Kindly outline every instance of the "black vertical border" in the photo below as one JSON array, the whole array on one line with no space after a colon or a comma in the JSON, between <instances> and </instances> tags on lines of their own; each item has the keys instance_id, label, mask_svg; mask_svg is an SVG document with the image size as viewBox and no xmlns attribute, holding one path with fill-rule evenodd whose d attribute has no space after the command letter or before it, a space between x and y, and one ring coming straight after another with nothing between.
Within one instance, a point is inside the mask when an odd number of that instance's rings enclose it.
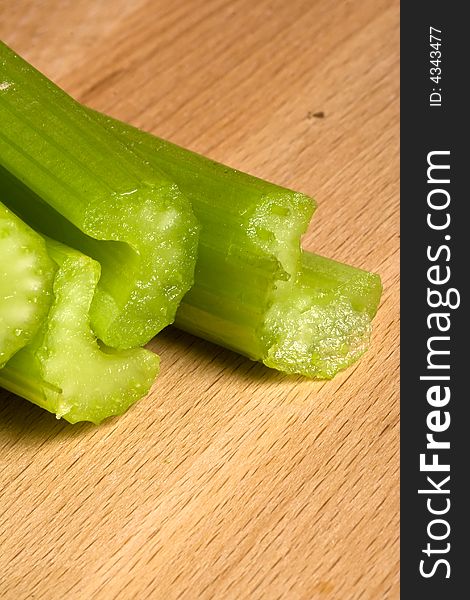
<instances>
[{"instance_id":1,"label":"black vertical border","mask_svg":"<svg viewBox=\"0 0 470 600\"><path fill-rule=\"evenodd\" d=\"M470 506L466 483L470 478L470 427L468 406L470 402L470 315L467 303L470 273L470 225L465 218L470 206L470 128L467 116L470 101L466 98L470 75L470 24L464 17L465 3L429 0L422 2L401 2L401 9L401 242L401 598L421 600L470 598L470 577L467 512ZM426 224L428 184L426 177L428 151L450 149L450 163L451 223L449 233L451 285L461 292L461 306L451 311L450 350L451 399L447 408L451 415L451 428L440 438L449 440L452 446L447 455L451 465L450 493L451 507L446 517L452 527L448 540L451 545L449 553L441 556L448 559L451 567L450 579L445 578L446 569L439 567L434 576L427 579L419 574L419 562L427 556L422 551L428 541L426 526L432 518L426 507L426 497L418 494L418 489L426 486L426 475L419 471L419 455L426 451L426 416L431 409L426 400L427 383L418 378L426 372L428 330L425 317L432 311L427 305L427 270L430 265L426 255L427 245L438 247L445 233L431 231ZM442 29L442 79L438 87L442 87L442 107L429 107L429 95L434 84L429 80L430 57L429 26ZM436 473L436 480L442 479L442 474Z\"/></svg>"}]
</instances>

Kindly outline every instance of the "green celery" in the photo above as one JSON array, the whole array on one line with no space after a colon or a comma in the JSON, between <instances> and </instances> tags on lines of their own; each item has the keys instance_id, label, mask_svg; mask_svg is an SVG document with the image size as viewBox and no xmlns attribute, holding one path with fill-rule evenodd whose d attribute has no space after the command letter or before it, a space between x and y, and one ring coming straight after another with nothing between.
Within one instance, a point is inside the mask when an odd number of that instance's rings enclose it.
<instances>
[{"instance_id":1,"label":"green celery","mask_svg":"<svg viewBox=\"0 0 470 600\"><path fill-rule=\"evenodd\" d=\"M302 252L302 266L294 286L279 285L273 297L273 302L266 312L263 331L265 353L262 359L266 365L288 373L299 373L309 377L330 378L357 360L368 348L371 329L371 322L377 310L382 290L380 276L307 252Z\"/></svg>"},{"instance_id":2,"label":"green celery","mask_svg":"<svg viewBox=\"0 0 470 600\"><path fill-rule=\"evenodd\" d=\"M307 226L314 208L313 200L306 196L242 173L103 115L90 111L98 122L104 124L146 161L168 174L191 201L194 211L202 226L194 285L184 298L177 312L175 323L177 327L238 352L284 372L299 373L311 377L329 378L356 360L368 346L372 319L379 303L381 291L379 276L308 253L301 253L300 239Z\"/></svg>"},{"instance_id":3,"label":"green celery","mask_svg":"<svg viewBox=\"0 0 470 600\"><path fill-rule=\"evenodd\" d=\"M52 285L55 268L47 253L44 241L40 236L0 202L0 369L19 350L29 342L38 330L49 309L52 297Z\"/></svg>"},{"instance_id":4,"label":"green celery","mask_svg":"<svg viewBox=\"0 0 470 600\"><path fill-rule=\"evenodd\" d=\"M133 403L147 393L158 372L158 356L144 349L116 350L100 344L91 329L89 311L100 275L100 264L80 252L51 240L47 240L47 251L58 267L53 285L54 299L48 315L34 339L14 356L0 372L0 385L72 423L80 421L90 421L97 424L109 416L122 414Z\"/></svg>"},{"instance_id":5,"label":"green celery","mask_svg":"<svg viewBox=\"0 0 470 600\"><path fill-rule=\"evenodd\" d=\"M144 344L173 319L180 299L192 284L197 245L197 224L189 203L172 181L158 169L137 156L90 116L85 109L5 45L0 42L0 185L5 203L37 230L76 248L100 262L102 273L90 311L94 331L107 345L118 348L128 348Z\"/></svg>"},{"instance_id":6,"label":"green celery","mask_svg":"<svg viewBox=\"0 0 470 600\"><path fill-rule=\"evenodd\" d=\"M292 280L296 276L300 263L300 237L305 231L315 208L313 199L303 194L295 192L230 168L98 113L90 111L97 121L104 125L153 167L167 173L189 199L201 226L194 285L183 299L176 316L175 326L258 360L264 351L260 334L266 308L278 282Z\"/></svg>"}]
</instances>

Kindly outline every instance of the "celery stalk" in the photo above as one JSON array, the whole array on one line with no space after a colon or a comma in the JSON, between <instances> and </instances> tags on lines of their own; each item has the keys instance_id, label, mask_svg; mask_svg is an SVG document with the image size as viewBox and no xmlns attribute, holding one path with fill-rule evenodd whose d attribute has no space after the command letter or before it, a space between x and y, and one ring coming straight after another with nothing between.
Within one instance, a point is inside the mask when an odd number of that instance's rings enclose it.
<instances>
[{"instance_id":1,"label":"celery stalk","mask_svg":"<svg viewBox=\"0 0 470 600\"><path fill-rule=\"evenodd\" d=\"M288 373L299 373L309 377L330 378L357 360L368 347L371 330L371 322L377 310L382 290L379 276L308 252L302 252L302 266L294 286L279 285L273 297L273 302L266 312L263 331L263 339L265 351L262 360L266 365Z\"/></svg>"},{"instance_id":2,"label":"celery stalk","mask_svg":"<svg viewBox=\"0 0 470 600\"><path fill-rule=\"evenodd\" d=\"M378 305L381 292L380 277L309 253L301 253L300 239L307 226L314 208L314 202L311 198L237 171L98 113L90 111L98 122L103 124L151 165L167 173L191 201L195 213L202 225L194 285L185 296L176 314L175 326L243 354L266 365L288 373L299 373L309 377L329 378L356 360L368 346L372 320Z\"/></svg>"},{"instance_id":3,"label":"celery stalk","mask_svg":"<svg viewBox=\"0 0 470 600\"><path fill-rule=\"evenodd\" d=\"M179 301L192 283L197 243L197 224L188 201L166 175L137 156L90 116L85 109L5 45L0 44L0 187L4 192L2 200L37 230L76 248L101 262L102 274L91 307L92 324L99 338L111 347L126 348L144 344L173 319Z\"/></svg>"},{"instance_id":4,"label":"celery stalk","mask_svg":"<svg viewBox=\"0 0 470 600\"><path fill-rule=\"evenodd\" d=\"M52 283L54 275L54 265L48 255L43 238L34 231L0 202L0 368L19 350L29 342L38 330L49 309L52 296Z\"/></svg>"},{"instance_id":5,"label":"celery stalk","mask_svg":"<svg viewBox=\"0 0 470 600\"><path fill-rule=\"evenodd\" d=\"M98 113L90 111L97 121L105 126L152 166L167 173L189 199L201 226L194 285L183 299L176 316L175 326L258 360L264 351L260 336L266 307L279 281L293 281L300 265L300 237L305 231L315 208L313 199L303 194L295 192L230 168Z\"/></svg>"},{"instance_id":6,"label":"celery stalk","mask_svg":"<svg viewBox=\"0 0 470 600\"><path fill-rule=\"evenodd\" d=\"M0 151L4 146L6 159L0 165L0 178L15 203L15 209L40 227L45 222L42 230L54 236L61 230L64 239L98 259L103 264L103 274L91 312L95 329L104 340L113 339L113 345L121 347L133 340L130 330L136 320L116 317L116 310L126 308L127 298L132 297L134 309L142 310L142 294L136 299L116 276L122 263L125 281L141 268L137 256L147 253L148 247L139 253L139 227L146 214L143 210L130 214L129 206L140 205L144 187L164 187L165 173L189 199L202 227L194 285L184 298L176 315L176 326L284 371L315 377L330 377L355 360L367 347L371 321L380 297L380 280L377 276L309 254L301 254L300 239L314 210L314 203L309 197L239 172L109 118L80 107L27 65L18 65L19 58L4 48L7 77L0 100L0 123L6 122L6 135L0 131ZM16 99L15 92L22 84L52 108L43 126L32 96ZM119 196L119 220L106 210L104 197L110 188L113 201ZM64 210L63 199L71 186L74 200ZM115 151L119 142L121 150L113 155L113 163L103 156L111 148ZM66 132L70 139L67 145L61 144L53 127L58 127L60 140ZM27 142L20 152L16 151L15 141L18 137ZM157 304L148 303L147 317L151 320ZM44 201L55 210L42 217ZM152 262L145 272L149 278L156 266ZM93 200L83 200L91 188ZM113 328L115 323L125 331L123 335ZM98 243L91 237L113 240ZM56 149L66 153L64 162ZM136 250L132 259L128 252L131 247ZM22 79L22 70L28 71L28 78ZM121 196L128 194L133 199L126 201ZM24 175L28 167L34 174ZM108 172L100 179L104 167Z\"/></svg>"},{"instance_id":7,"label":"celery stalk","mask_svg":"<svg viewBox=\"0 0 470 600\"><path fill-rule=\"evenodd\" d=\"M47 317L35 338L14 356L0 372L0 385L72 423L80 421L90 421L97 424L107 417L121 414L134 402L146 394L155 378L158 370L158 356L144 349L116 350L100 344L91 330L89 311L100 275L100 264L78 251L51 240L47 240L47 251L58 267L53 286L54 299Z\"/></svg>"}]
</instances>

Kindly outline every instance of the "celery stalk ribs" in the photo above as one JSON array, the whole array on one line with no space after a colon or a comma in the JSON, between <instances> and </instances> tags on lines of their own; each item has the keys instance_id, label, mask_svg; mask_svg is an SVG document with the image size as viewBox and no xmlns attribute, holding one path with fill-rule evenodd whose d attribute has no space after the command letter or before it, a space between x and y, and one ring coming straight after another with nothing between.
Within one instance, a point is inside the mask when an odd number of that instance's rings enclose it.
<instances>
[{"instance_id":1,"label":"celery stalk ribs","mask_svg":"<svg viewBox=\"0 0 470 600\"><path fill-rule=\"evenodd\" d=\"M3 84L0 94L0 186L9 191L3 194L3 201L29 224L43 233L75 247L100 262L102 273L91 305L91 318L95 332L107 345L118 348L131 348L146 343L159 331L173 320L180 299L191 286L196 255L198 226L188 201L173 182L158 169L141 159L92 118L83 107L6 46L0 42L0 70Z\"/></svg>"}]
</instances>

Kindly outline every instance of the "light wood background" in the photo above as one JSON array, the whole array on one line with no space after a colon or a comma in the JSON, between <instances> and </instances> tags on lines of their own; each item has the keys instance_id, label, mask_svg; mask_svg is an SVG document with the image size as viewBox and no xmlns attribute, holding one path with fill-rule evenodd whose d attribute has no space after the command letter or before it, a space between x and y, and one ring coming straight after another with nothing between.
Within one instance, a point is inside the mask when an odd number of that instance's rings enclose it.
<instances>
[{"instance_id":1,"label":"light wood background","mask_svg":"<svg viewBox=\"0 0 470 600\"><path fill-rule=\"evenodd\" d=\"M150 344L161 356L162 372L151 394L122 417L97 428L87 424L73 427L11 395L0 393L0 596L2 600L109 599L381 599L398 598L398 153L398 4L392 1L284 0L156 0L0 0L0 37L76 97L94 107L233 166L316 196L319 207L304 244L313 250L382 274L384 291L369 353L356 365L329 382L313 382L272 372L239 356L175 330L165 332Z\"/></svg>"}]
</instances>

